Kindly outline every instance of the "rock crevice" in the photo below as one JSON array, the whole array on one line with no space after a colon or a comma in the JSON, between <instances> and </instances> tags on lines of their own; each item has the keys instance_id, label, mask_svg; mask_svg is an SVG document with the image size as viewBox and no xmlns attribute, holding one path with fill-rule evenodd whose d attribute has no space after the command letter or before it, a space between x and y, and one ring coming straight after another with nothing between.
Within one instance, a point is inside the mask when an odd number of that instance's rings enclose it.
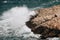
<instances>
[{"instance_id":1,"label":"rock crevice","mask_svg":"<svg viewBox=\"0 0 60 40\"><path fill-rule=\"evenodd\" d=\"M35 10L35 12L38 14L36 15L29 20L26 24L29 28L31 28L32 31L37 34L41 34L42 36L47 38L48 37L60 37L60 5L56 5L58 6L53 6L49 8L43 8Z\"/></svg>"}]
</instances>

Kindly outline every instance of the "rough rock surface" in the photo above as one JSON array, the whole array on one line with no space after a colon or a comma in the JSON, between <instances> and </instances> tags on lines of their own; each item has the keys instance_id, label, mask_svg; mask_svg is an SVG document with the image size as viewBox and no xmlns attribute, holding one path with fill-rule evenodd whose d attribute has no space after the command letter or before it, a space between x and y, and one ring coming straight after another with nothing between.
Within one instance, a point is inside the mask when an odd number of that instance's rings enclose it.
<instances>
[{"instance_id":1,"label":"rough rock surface","mask_svg":"<svg viewBox=\"0 0 60 40\"><path fill-rule=\"evenodd\" d=\"M60 5L56 5L58 6L53 6L49 8L43 8L35 10L35 12L38 14L36 15L30 19L31 20L26 23L29 28L31 28L32 31L37 34L41 34L42 36L41 35L42 38L53 37L60 37Z\"/></svg>"}]
</instances>

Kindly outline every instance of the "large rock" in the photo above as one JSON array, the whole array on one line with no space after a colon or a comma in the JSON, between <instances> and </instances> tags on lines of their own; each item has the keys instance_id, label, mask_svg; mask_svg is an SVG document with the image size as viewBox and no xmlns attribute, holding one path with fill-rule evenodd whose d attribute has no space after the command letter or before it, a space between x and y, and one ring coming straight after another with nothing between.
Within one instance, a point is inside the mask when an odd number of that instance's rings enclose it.
<instances>
[{"instance_id":1,"label":"large rock","mask_svg":"<svg viewBox=\"0 0 60 40\"><path fill-rule=\"evenodd\" d=\"M47 37L60 37L60 5L56 5L58 6L53 6L49 8L43 8L35 10L35 12L38 14L36 15L30 19L31 20L26 23L29 28L31 28L32 31L37 34L41 34L42 36L42 37L46 38Z\"/></svg>"}]
</instances>

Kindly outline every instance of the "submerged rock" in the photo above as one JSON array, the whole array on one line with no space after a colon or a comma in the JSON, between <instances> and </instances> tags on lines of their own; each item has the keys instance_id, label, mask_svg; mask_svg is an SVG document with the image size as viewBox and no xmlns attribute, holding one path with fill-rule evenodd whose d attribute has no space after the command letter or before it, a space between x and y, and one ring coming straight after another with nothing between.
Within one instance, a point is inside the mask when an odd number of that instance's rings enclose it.
<instances>
[{"instance_id":1,"label":"submerged rock","mask_svg":"<svg viewBox=\"0 0 60 40\"><path fill-rule=\"evenodd\" d=\"M31 28L32 31L36 34L41 34L42 36L41 35L42 38L53 37L60 37L60 5L56 5L58 6L53 6L49 8L43 8L35 10L35 12L38 14L36 15L30 19L31 20L27 22L26 25L30 28Z\"/></svg>"}]
</instances>

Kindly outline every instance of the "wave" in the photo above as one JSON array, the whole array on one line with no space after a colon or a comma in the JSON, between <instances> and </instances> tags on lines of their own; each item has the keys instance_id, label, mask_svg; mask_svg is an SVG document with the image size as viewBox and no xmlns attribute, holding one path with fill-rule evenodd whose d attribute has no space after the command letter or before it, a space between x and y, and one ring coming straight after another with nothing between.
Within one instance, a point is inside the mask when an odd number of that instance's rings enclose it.
<instances>
[{"instance_id":1,"label":"wave","mask_svg":"<svg viewBox=\"0 0 60 40\"><path fill-rule=\"evenodd\" d=\"M36 10L38 8L43 8L41 7L31 8L31 9L25 6L21 6L17 7L18 6L14 7L8 10L3 12L1 17L0 18L1 19L0 22L0 36L3 37L1 36L8 37L6 36L13 37L11 36L21 37L28 38L29 37L33 37L37 38L41 35L37 35L32 32L30 28L29 28L24 24L28 21L30 20L28 19L32 18L30 17L35 15L37 14L33 11ZM50 38L50 40L51 40L51 39Z\"/></svg>"},{"instance_id":2,"label":"wave","mask_svg":"<svg viewBox=\"0 0 60 40\"><path fill-rule=\"evenodd\" d=\"M28 8L29 7L24 6L16 7L18 6L12 8L7 11L3 12L2 16L0 18L1 19L3 20L0 20L0 35L3 36L1 35L6 36L15 36L20 37L21 36L28 37L33 36L38 37L34 35L32 31L31 33L31 29L27 27L25 23L31 18L29 17L36 15L36 13Z\"/></svg>"}]
</instances>

